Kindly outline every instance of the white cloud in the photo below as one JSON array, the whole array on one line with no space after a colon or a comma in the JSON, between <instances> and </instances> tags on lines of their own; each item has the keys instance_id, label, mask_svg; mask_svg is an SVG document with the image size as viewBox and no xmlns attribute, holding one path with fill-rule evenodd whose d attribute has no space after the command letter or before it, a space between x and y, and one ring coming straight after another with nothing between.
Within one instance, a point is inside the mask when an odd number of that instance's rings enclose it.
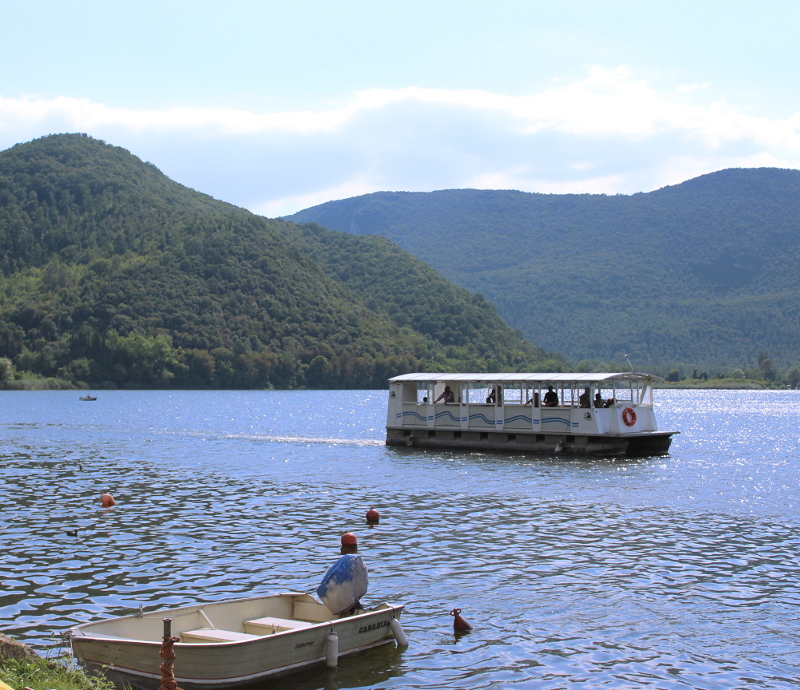
<instances>
[{"instance_id":1,"label":"white cloud","mask_svg":"<svg viewBox=\"0 0 800 690\"><path fill-rule=\"evenodd\" d=\"M703 83L689 84L682 84L677 86L676 89L679 92L685 93L689 93L709 88L710 84L708 81Z\"/></svg>"},{"instance_id":2,"label":"white cloud","mask_svg":"<svg viewBox=\"0 0 800 690\"><path fill-rule=\"evenodd\" d=\"M221 108L142 110L113 107L76 98L0 98L0 147L52 132L82 131L124 147L155 164L179 182L266 215L285 214L335 198L382 190L424 191L455 187L512 188L530 191L628 193L656 188L721 168L759 166L800 167L800 113L785 119L754 117L721 100L708 103L700 101L706 84L678 85L672 92L660 92L623 67L611 70L593 66L583 79L522 97L478 91L416 88L372 89L357 93L345 105L322 111L259 113Z\"/></svg>"}]
</instances>

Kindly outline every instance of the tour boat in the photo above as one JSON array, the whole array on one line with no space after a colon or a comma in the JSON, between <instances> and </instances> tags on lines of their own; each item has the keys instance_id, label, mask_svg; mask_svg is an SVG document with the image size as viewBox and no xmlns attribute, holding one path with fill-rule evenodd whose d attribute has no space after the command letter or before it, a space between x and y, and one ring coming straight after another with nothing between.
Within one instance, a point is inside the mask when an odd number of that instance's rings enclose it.
<instances>
[{"instance_id":1,"label":"tour boat","mask_svg":"<svg viewBox=\"0 0 800 690\"><path fill-rule=\"evenodd\" d=\"M667 453L675 431L659 431L653 406L653 383L662 379L645 373L619 372L615 373L414 373L390 378L386 444L392 446L545 453L623 455L650 455Z\"/></svg>"},{"instance_id":2,"label":"tour boat","mask_svg":"<svg viewBox=\"0 0 800 690\"><path fill-rule=\"evenodd\" d=\"M329 666L335 666L338 657L395 641L400 645L408 644L399 622L403 606L382 603L369 610L358 608L346 615L336 614L310 594L291 592L279 594L200 604L131 615L82 624L68 631L74 654L86 669L100 672L117 682L144 688L157 688L161 679L159 654L166 630L164 619L169 618L170 634L180 640L174 644L174 678L182 690L223 689L247 685L276 674L327 661Z\"/></svg>"}]
</instances>

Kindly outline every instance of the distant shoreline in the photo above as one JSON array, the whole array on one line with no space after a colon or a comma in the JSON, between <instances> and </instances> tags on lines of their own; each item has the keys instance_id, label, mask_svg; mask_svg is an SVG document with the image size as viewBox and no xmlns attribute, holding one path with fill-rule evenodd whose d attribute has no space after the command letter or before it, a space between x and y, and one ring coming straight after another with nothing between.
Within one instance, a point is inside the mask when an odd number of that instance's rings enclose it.
<instances>
[{"instance_id":1,"label":"distant shoreline","mask_svg":"<svg viewBox=\"0 0 800 690\"><path fill-rule=\"evenodd\" d=\"M93 387L86 385L77 385L63 379L31 379L27 380L16 380L0 384L0 391L41 391L45 390L94 391L115 391L124 390L137 391L150 390L154 391L205 390L212 391L235 390L240 391L251 390L387 390L382 388L368 389L312 389L307 387L266 389L258 388L247 389L237 388L179 388L141 387L119 388ZM748 379L710 379L706 380L686 380L678 382L660 382L653 384L656 389L708 390L792 390L784 385L766 385L761 382Z\"/></svg>"},{"instance_id":2,"label":"distant shoreline","mask_svg":"<svg viewBox=\"0 0 800 690\"><path fill-rule=\"evenodd\" d=\"M711 379L707 380L694 380L675 382L659 382L654 385L659 389L675 389L728 390L792 390L784 385L780 385L770 386L760 382L748 379Z\"/></svg>"}]
</instances>

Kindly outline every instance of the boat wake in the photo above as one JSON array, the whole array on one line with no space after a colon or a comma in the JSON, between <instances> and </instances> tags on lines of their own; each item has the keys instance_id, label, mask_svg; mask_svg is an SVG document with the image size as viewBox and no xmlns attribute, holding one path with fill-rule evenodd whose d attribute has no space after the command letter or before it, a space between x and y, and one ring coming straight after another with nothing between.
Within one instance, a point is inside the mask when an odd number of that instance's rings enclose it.
<instances>
[{"instance_id":1,"label":"boat wake","mask_svg":"<svg viewBox=\"0 0 800 690\"><path fill-rule=\"evenodd\" d=\"M274 435L246 434L229 434L222 437L228 439L247 440L270 443L289 443L312 444L362 447L379 446L385 445L384 439L362 439L306 436Z\"/></svg>"}]
</instances>

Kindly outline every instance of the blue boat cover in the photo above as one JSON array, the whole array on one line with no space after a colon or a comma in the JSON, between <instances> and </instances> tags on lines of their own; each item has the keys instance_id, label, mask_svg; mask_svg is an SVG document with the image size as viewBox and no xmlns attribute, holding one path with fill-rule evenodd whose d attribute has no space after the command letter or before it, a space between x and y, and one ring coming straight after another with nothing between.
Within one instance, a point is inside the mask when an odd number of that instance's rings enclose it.
<instances>
[{"instance_id":1,"label":"blue boat cover","mask_svg":"<svg viewBox=\"0 0 800 690\"><path fill-rule=\"evenodd\" d=\"M320 599L332 613L339 614L349 610L368 590L368 571L360 555L346 554L329 568L316 591Z\"/></svg>"}]
</instances>

